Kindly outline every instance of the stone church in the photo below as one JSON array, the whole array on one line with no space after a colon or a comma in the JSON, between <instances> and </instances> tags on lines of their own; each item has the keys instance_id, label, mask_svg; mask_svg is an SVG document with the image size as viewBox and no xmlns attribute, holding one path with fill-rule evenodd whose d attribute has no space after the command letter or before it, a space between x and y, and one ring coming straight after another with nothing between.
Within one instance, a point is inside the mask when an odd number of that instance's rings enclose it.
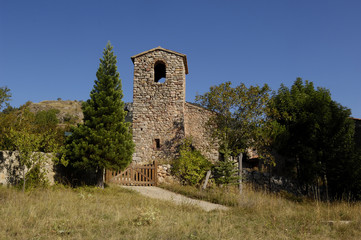
<instances>
[{"instance_id":1,"label":"stone church","mask_svg":"<svg viewBox=\"0 0 361 240\"><path fill-rule=\"evenodd\" d=\"M186 137L192 137L194 147L202 152L203 155L212 161L218 160L218 144L212 140L208 131L206 130L205 125L209 118L213 113L201 107L185 101L186 77L188 70L187 59L186 55L159 47L153 49L143 52L131 57L134 64L134 74L133 103L130 110L132 115L133 133L133 140L135 144L135 151L133 155L133 161L139 163L146 163L154 160L166 162L175 158L177 149L182 140Z\"/></svg>"}]
</instances>

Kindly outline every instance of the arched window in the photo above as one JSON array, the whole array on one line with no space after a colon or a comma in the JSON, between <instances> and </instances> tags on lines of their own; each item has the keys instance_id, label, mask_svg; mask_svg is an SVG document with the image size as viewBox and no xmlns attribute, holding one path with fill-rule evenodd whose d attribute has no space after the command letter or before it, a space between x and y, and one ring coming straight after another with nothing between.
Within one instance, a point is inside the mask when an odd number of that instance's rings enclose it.
<instances>
[{"instance_id":1,"label":"arched window","mask_svg":"<svg viewBox=\"0 0 361 240\"><path fill-rule=\"evenodd\" d=\"M154 66L154 80L155 82L164 83L166 80L166 67L165 63L161 61L157 61Z\"/></svg>"}]
</instances>

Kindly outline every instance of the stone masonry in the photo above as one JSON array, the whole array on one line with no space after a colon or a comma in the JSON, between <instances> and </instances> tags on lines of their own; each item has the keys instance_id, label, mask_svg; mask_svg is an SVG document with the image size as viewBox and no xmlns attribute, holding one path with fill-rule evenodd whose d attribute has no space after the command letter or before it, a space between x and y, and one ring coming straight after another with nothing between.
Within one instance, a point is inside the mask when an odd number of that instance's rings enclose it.
<instances>
[{"instance_id":1,"label":"stone masonry","mask_svg":"<svg viewBox=\"0 0 361 240\"><path fill-rule=\"evenodd\" d=\"M155 48L131 57L134 64L133 112L132 120L133 124L133 140L136 146L133 156L133 161L140 163L150 162L154 160L167 161L175 159L177 147L185 136L189 136L193 137L195 147L211 160L218 159L217 145L213 143L206 131L204 126L211 114L208 110L185 102L185 76L188 72L187 60L186 55L159 47Z\"/></svg>"},{"instance_id":2,"label":"stone masonry","mask_svg":"<svg viewBox=\"0 0 361 240\"><path fill-rule=\"evenodd\" d=\"M210 126L206 125L209 119L214 113L203 108L188 102L185 102L185 133L186 137L191 137L193 141L193 144L196 149L200 150L205 157L213 162L217 161L219 156L218 147L218 143L213 140L209 131Z\"/></svg>"},{"instance_id":3,"label":"stone masonry","mask_svg":"<svg viewBox=\"0 0 361 240\"><path fill-rule=\"evenodd\" d=\"M22 178L22 170L19 164L19 153L16 151L0 151L0 185L13 185L19 182ZM53 185L55 181L54 176L55 178L54 164L52 160L52 155L48 153L40 153L42 156L42 161L43 171L45 171L47 180L50 185ZM27 173L27 168L26 171Z\"/></svg>"}]
</instances>

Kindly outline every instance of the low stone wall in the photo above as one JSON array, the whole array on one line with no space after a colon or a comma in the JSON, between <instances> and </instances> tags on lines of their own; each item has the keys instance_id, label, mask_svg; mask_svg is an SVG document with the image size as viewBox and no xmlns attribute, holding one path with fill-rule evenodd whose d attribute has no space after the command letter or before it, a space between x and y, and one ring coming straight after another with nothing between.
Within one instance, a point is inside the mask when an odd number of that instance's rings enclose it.
<instances>
[{"instance_id":1,"label":"low stone wall","mask_svg":"<svg viewBox=\"0 0 361 240\"><path fill-rule=\"evenodd\" d=\"M282 190L298 195L300 194L300 192L296 185L291 181L282 177L274 176L269 177L269 173L264 173L257 171L253 171L249 169L243 169L243 181L251 184L257 189L269 189L273 192L278 192ZM22 173L21 169L19 165L19 155L17 151L0 151L0 185L13 185L19 182L22 178ZM159 164L157 169L158 177L158 184L169 183L175 183L179 182L176 177L171 174L171 164ZM43 168L46 173L47 179L50 185L54 185L55 170L51 154L41 153L43 156L43 162L44 160Z\"/></svg>"},{"instance_id":2,"label":"low stone wall","mask_svg":"<svg viewBox=\"0 0 361 240\"><path fill-rule=\"evenodd\" d=\"M158 175L158 180L157 178L158 184L161 184L166 183L164 184L170 183L168 184L174 183L179 181L172 175L171 174L171 165L169 164L164 164L162 165L158 165L157 173Z\"/></svg>"},{"instance_id":3,"label":"low stone wall","mask_svg":"<svg viewBox=\"0 0 361 240\"><path fill-rule=\"evenodd\" d=\"M296 184L290 180L283 177L276 176L272 176L270 177L269 173L265 173L257 171L253 171L248 169L243 169L242 173L243 175L243 180L244 182L252 184L253 187L257 189L270 190L271 192L275 192L286 191L290 193L292 193L296 195L300 195L301 194Z\"/></svg>"},{"instance_id":4,"label":"low stone wall","mask_svg":"<svg viewBox=\"0 0 361 240\"><path fill-rule=\"evenodd\" d=\"M19 165L19 153L16 151L0 151L0 185L13 185L19 182L22 178L22 170ZM43 153L39 153L42 154L43 164L43 169L46 173L46 177L50 185L54 185L54 175L55 177L54 166L51 154Z\"/></svg>"},{"instance_id":5,"label":"low stone wall","mask_svg":"<svg viewBox=\"0 0 361 240\"><path fill-rule=\"evenodd\" d=\"M300 190L294 182L283 177L273 176L269 177L269 173L265 173L248 169L243 169L242 174L243 182L251 184L255 189L262 190L269 190L273 192L287 191L288 192L297 195L301 195ZM179 183L176 177L171 174L171 164L164 164L162 165L158 165L158 184L164 184Z\"/></svg>"}]
</instances>

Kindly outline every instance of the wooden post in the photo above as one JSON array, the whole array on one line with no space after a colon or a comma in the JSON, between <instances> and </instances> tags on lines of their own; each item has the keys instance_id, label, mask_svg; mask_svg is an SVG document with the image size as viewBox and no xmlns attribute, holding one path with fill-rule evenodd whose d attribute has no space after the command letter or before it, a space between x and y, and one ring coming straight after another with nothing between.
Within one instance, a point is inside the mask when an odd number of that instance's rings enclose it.
<instances>
[{"instance_id":1,"label":"wooden post","mask_svg":"<svg viewBox=\"0 0 361 240\"><path fill-rule=\"evenodd\" d=\"M209 178L211 174L211 170L209 170L206 175L206 178L204 183L202 189L205 190L208 183Z\"/></svg>"},{"instance_id":2,"label":"wooden post","mask_svg":"<svg viewBox=\"0 0 361 240\"><path fill-rule=\"evenodd\" d=\"M102 183L103 181L102 185L104 185L102 187L104 190L106 178L106 170L104 167L103 169L102 172L103 170L102 179Z\"/></svg>"},{"instance_id":3,"label":"wooden post","mask_svg":"<svg viewBox=\"0 0 361 240\"><path fill-rule=\"evenodd\" d=\"M242 193L242 189L243 191L242 186L242 165L243 153L240 153L239 157L238 158L238 171L239 181L238 179L239 183L239 191L241 195Z\"/></svg>"}]
</instances>

